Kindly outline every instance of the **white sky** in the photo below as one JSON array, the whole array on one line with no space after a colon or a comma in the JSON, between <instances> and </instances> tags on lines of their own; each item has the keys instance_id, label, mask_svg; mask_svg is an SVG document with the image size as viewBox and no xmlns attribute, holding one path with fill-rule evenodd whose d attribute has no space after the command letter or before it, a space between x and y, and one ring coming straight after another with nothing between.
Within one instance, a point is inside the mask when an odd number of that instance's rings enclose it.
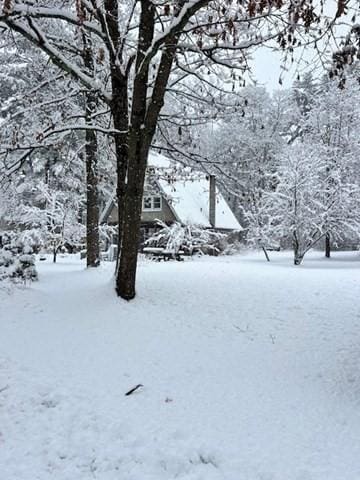
<instances>
[{"instance_id":1,"label":"white sky","mask_svg":"<svg viewBox=\"0 0 360 480\"><path fill-rule=\"evenodd\" d=\"M303 56L303 60L298 67L295 66L287 71L282 70L281 66L282 62L282 54L271 50L270 48L264 47L258 49L254 56L254 60L250 63L252 70L253 78L257 80L259 84L263 85L270 91L283 88L289 88L296 78L298 71L302 74L307 70L316 68L313 75L322 75L324 71L319 62L314 62L314 52L311 47L308 53ZM350 9L348 15L342 19L342 24L337 29L337 36L346 34L349 30L349 26L350 20L356 10ZM336 11L337 4L337 0L328 0L325 4L325 9L326 15L333 17ZM360 22L360 12L358 7L357 9L358 17L356 22ZM283 82L282 87L279 83L280 73ZM359 5L358 1L350 2L354 5ZM286 66L290 67L290 63ZM317 67L314 63L318 63Z\"/></svg>"},{"instance_id":2,"label":"white sky","mask_svg":"<svg viewBox=\"0 0 360 480\"><path fill-rule=\"evenodd\" d=\"M266 48L262 48L257 51L251 64L253 76L260 84L265 86L269 90L275 90L282 87L279 83L279 79L281 71L280 64L281 66L281 55ZM293 80L291 75L288 72L283 79L283 87L290 87Z\"/></svg>"}]
</instances>

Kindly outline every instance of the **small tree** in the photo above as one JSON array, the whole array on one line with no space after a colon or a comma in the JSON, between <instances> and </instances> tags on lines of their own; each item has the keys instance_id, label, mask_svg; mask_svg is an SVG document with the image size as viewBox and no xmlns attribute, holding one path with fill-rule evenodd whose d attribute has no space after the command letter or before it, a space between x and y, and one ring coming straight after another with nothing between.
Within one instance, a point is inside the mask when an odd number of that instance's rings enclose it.
<instances>
[{"instance_id":1,"label":"small tree","mask_svg":"<svg viewBox=\"0 0 360 480\"><path fill-rule=\"evenodd\" d=\"M14 212L20 218L23 225L28 229L35 230L39 232L44 246L52 250L53 258L54 264L57 259L57 255L61 248L67 244L73 244L81 241L85 234L85 228L80 220L80 206L79 199L70 192L55 189L44 183L40 183L33 193L33 199L31 203L20 205Z\"/></svg>"},{"instance_id":2,"label":"small tree","mask_svg":"<svg viewBox=\"0 0 360 480\"><path fill-rule=\"evenodd\" d=\"M260 215L259 225L263 226L257 230L257 234L268 241L290 239L293 247L295 265L300 265L305 255L317 242L323 238L330 229L335 240L339 240L350 233L358 232L360 228L360 192L359 185L342 176L342 165L329 171L327 150L317 145L306 145L301 143L288 148L283 158L281 167L277 176L278 184L275 192L266 192L264 202Z\"/></svg>"}]
</instances>

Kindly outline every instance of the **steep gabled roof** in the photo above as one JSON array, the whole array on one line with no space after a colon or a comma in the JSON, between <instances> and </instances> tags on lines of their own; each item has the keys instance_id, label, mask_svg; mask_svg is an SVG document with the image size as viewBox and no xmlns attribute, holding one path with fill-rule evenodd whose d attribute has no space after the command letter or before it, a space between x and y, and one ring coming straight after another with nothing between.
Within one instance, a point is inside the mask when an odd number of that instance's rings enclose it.
<instances>
[{"instance_id":1,"label":"steep gabled roof","mask_svg":"<svg viewBox=\"0 0 360 480\"><path fill-rule=\"evenodd\" d=\"M211 227L209 219L209 180L205 176L195 179L188 179L172 181L170 183L160 178L159 182L160 186L180 222L186 224L195 224L207 228ZM221 229L242 230L241 226L221 193L216 188L215 228Z\"/></svg>"},{"instance_id":2,"label":"steep gabled roof","mask_svg":"<svg viewBox=\"0 0 360 480\"><path fill-rule=\"evenodd\" d=\"M209 181L205 174L197 173L194 179L191 175L180 180L177 179L168 181L161 178L158 181L160 187L179 221L185 224L195 224L207 228L211 227L209 219ZM216 203L215 228L223 229L242 230L242 228L220 191L216 187ZM162 170L169 169L175 166L171 160L163 155L155 152L151 152L148 161L148 165Z\"/></svg>"}]
</instances>

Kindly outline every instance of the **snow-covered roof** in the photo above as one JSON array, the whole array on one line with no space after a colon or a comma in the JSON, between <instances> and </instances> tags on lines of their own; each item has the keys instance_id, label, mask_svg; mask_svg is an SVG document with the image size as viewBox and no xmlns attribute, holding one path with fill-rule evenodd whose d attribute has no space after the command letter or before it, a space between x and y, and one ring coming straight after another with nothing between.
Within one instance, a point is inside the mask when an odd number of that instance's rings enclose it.
<instances>
[{"instance_id":1,"label":"snow-covered roof","mask_svg":"<svg viewBox=\"0 0 360 480\"><path fill-rule=\"evenodd\" d=\"M208 228L211 227L209 219L209 181L205 176L194 179L177 180L170 183L160 178L159 183L179 221L185 224L194 224ZM242 230L241 226L221 193L216 188L215 228L223 229Z\"/></svg>"},{"instance_id":2,"label":"snow-covered roof","mask_svg":"<svg viewBox=\"0 0 360 480\"><path fill-rule=\"evenodd\" d=\"M107 219L109 216L111 212L111 211L115 204L114 197L112 196L110 196L107 201L103 209L100 213L99 223L101 224L107 221Z\"/></svg>"},{"instance_id":3,"label":"snow-covered roof","mask_svg":"<svg viewBox=\"0 0 360 480\"><path fill-rule=\"evenodd\" d=\"M179 180L169 182L160 178L159 183L173 210L179 221L185 224L196 224L207 228L211 227L209 219L209 181L205 175L196 175L196 179L191 177ZM242 230L241 226L221 193L216 188L216 203L215 228L224 229ZM169 169L176 166L177 164L162 154L155 152L150 152L148 160L148 166L163 169Z\"/></svg>"},{"instance_id":4,"label":"snow-covered roof","mask_svg":"<svg viewBox=\"0 0 360 480\"><path fill-rule=\"evenodd\" d=\"M148 167L163 168L170 168L174 164L173 163L170 159L163 155L157 152L151 152L149 153L148 162Z\"/></svg>"}]
</instances>

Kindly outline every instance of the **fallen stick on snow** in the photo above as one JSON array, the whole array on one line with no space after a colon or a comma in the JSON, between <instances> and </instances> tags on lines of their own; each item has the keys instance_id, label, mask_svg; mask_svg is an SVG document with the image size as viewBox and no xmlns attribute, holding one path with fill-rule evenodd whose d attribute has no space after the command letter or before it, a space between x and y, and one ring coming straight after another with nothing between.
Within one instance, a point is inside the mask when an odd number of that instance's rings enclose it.
<instances>
[{"instance_id":1,"label":"fallen stick on snow","mask_svg":"<svg viewBox=\"0 0 360 480\"><path fill-rule=\"evenodd\" d=\"M126 393L125 392L125 396L128 396L135 392L135 391L141 387L143 387L143 385L141 384L139 384L137 385Z\"/></svg>"}]
</instances>

